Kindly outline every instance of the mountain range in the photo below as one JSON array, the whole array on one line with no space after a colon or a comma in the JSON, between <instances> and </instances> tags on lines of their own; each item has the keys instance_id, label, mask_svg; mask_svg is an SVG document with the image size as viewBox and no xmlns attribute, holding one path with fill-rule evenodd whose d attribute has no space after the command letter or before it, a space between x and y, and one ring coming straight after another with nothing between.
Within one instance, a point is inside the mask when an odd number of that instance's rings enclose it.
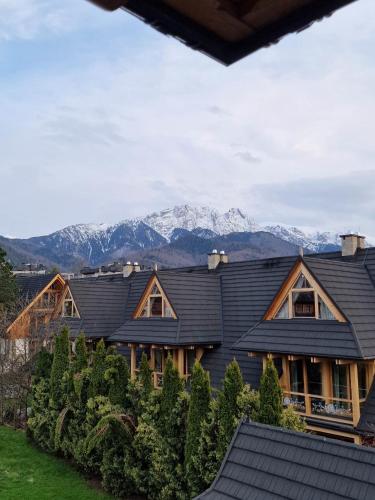
<instances>
[{"instance_id":1,"label":"mountain range","mask_svg":"<svg viewBox=\"0 0 375 500\"><path fill-rule=\"evenodd\" d=\"M119 260L137 260L146 266L156 262L163 266L191 265L206 262L206 253L215 248L230 253L232 260L289 255L297 254L301 246L308 252L323 252L337 250L340 245L339 234L324 232L307 233L295 227L279 224L261 225L238 208L232 208L223 214L214 208L183 205L153 213L143 217L124 220L114 225L102 224L81 224L73 225L44 236L38 236L25 239L0 237L0 246L6 250L12 263L16 265L23 263L42 263L48 266L57 266L64 270L76 270L85 265L95 266Z\"/></svg>"}]
</instances>

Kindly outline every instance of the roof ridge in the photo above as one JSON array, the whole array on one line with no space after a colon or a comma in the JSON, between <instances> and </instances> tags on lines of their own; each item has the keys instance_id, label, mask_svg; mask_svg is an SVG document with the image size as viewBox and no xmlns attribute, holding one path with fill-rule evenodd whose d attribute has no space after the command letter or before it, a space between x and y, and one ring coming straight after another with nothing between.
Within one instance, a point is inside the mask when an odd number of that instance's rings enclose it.
<instances>
[{"instance_id":1,"label":"roof ridge","mask_svg":"<svg viewBox=\"0 0 375 500\"><path fill-rule=\"evenodd\" d=\"M307 260L311 262L315 262L315 261L328 263L332 264L336 264L344 266L354 267L362 269L364 268L364 265L360 263L354 262L348 262L340 260L330 259L328 259L317 257L304 256L302 260Z\"/></svg>"},{"instance_id":2,"label":"roof ridge","mask_svg":"<svg viewBox=\"0 0 375 500\"><path fill-rule=\"evenodd\" d=\"M362 358L365 358L364 354L358 338L356 329L354 324L350 321L349 324L356 344L359 352L361 354Z\"/></svg>"}]
</instances>

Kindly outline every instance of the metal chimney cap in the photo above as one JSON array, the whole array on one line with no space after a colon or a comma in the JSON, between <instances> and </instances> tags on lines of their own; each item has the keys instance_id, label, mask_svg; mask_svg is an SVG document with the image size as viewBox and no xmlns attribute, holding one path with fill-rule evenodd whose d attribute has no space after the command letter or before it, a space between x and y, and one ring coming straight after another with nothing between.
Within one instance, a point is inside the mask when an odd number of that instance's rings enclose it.
<instances>
[{"instance_id":1,"label":"metal chimney cap","mask_svg":"<svg viewBox=\"0 0 375 500\"><path fill-rule=\"evenodd\" d=\"M223 250L221 250L220 253L220 255L225 255L225 251Z\"/></svg>"},{"instance_id":2,"label":"metal chimney cap","mask_svg":"<svg viewBox=\"0 0 375 500\"><path fill-rule=\"evenodd\" d=\"M213 249L212 252L212 254L217 254L218 253L217 249Z\"/></svg>"},{"instance_id":3,"label":"metal chimney cap","mask_svg":"<svg viewBox=\"0 0 375 500\"><path fill-rule=\"evenodd\" d=\"M134 266L138 266L139 265L138 262L134 262Z\"/></svg>"},{"instance_id":4,"label":"metal chimney cap","mask_svg":"<svg viewBox=\"0 0 375 500\"><path fill-rule=\"evenodd\" d=\"M130 261L128 261L127 260L126 265L132 265Z\"/></svg>"}]
</instances>

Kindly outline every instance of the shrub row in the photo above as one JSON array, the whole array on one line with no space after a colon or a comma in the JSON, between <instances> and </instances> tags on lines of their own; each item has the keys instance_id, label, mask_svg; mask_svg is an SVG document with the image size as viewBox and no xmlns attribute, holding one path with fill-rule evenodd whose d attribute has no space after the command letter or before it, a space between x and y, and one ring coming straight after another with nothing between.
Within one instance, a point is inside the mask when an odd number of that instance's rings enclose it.
<instances>
[{"instance_id":1,"label":"shrub row","mask_svg":"<svg viewBox=\"0 0 375 500\"><path fill-rule=\"evenodd\" d=\"M240 418L249 418L273 425L281 425L304 431L304 423L290 410L283 410L277 371L270 360L262 378L259 393L244 383L239 366L235 360L228 365L221 390L213 394L208 374L196 361L191 378L191 389L188 394L170 356L167 361L161 391L152 387L151 374L146 355L142 356L139 375L136 380L131 380L126 359L112 347L106 348L103 340L98 343L94 352L88 354L84 334L80 335L75 344L75 353L70 352L69 331L65 329L56 337L54 355L42 351L39 355L33 380L31 416L28 421L28 435L33 442L46 451L61 454L75 462L83 471L100 476L105 489L116 497L140 495L152 500L190 499L206 489L214 479Z\"/></svg>"}]
</instances>

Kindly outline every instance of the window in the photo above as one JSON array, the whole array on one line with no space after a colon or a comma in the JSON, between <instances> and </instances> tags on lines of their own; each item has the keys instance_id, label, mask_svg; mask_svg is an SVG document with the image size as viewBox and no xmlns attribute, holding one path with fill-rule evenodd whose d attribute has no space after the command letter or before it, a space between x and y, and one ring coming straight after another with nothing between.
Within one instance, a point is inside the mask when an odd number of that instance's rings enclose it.
<instances>
[{"instance_id":1,"label":"window","mask_svg":"<svg viewBox=\"0 0 375 500\"><path fill-rule=\"evenodd\" d=\"M312 318L326 320L334 320L335 318L330 309L322 299L318 293L309 282L302 272L290 291L287 297L276 314L275 319L308 318Z\"/></svg>"},{"instance_id":2,"label":"window","mask_svg":"<svg viewBox=\"0 0 375 500\"><path fill-rule=\"evenodd\" d=\"M333 392L333 397L338 398L347 399L349 396L349 384L350 386L348 365L339 365L332 362L332 370Z\"/></svg>"},{"instance_id":3,"label":"window","mask_svg":"<svg viewBox=\"0 0 375 500\"><path fill-rule=\"evenodd\" d=\"M79 318L79 313L72 296L69 290L66 295L63 303L62 314L63 317Z\"/></svg>"},{"instance_id":4,"label":"window","mask_svg":"<svg viewBox=\"0 0 375 500\"><path fill-rule=\"evenodd\" d=\"M365 363L358 363L358 376L359 394L359 398L362 399L366 399L367 395L367 368Z\"/></svg>"},{"instance_id":5,"label":"window","mask_svg":"<svg viewBox=\"0 0 375 500\"><path fill-rule=\"evenodd\" d=\"M175 318L173 310L168 301L157 282L155 281L152 286L149 294L141 306L140 313L135 316L141 318Z\"/></svg>"}]
</instances>

